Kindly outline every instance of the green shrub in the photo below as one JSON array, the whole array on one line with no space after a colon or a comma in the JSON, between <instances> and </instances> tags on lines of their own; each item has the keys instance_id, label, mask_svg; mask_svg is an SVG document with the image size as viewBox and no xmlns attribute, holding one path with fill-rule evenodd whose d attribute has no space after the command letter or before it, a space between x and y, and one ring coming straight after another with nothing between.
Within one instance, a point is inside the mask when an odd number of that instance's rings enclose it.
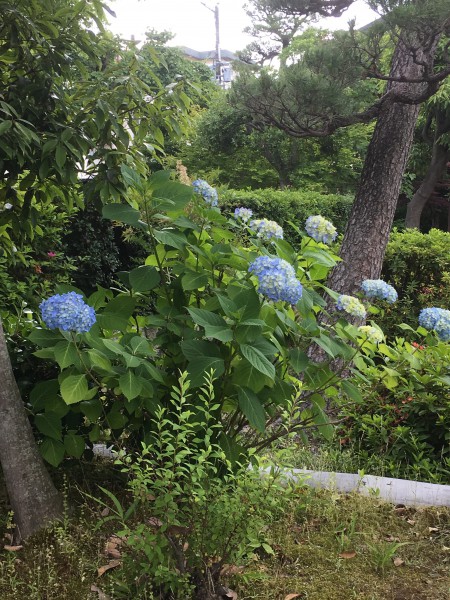
<instances>
[{"instance_id":1,"label":"green shrub","mask_svg":"<svg viewBox=\"0 0 450 600\"><path fill-rule=\"evenodd\" d=\"M367 458L369 466L373 456L383 456L387 475L446 482L450 474L450 394L449 390L450 376L450 344L438 341L434 334L428 334L426 338L411 343L402 338L397 338L394 345L380 344L375 358L357 358L356 363L365 379L356 382L365 401L351 405L346 404L341 407L341 416L344 420L340 431L341 441ZM426 333L424 329L418 328L418 333ZM417 332L410 331L411 335L417 337Z\"/></svg>"},{"instance_id":2,"label":"green shrub","mask_svg":"<svg viewBox=\"0 0 450 600\"><path fill-rule=\"evenodd\" d=\"M330 194L326 195L316 192L307 192L292 190L259 189L250 191L238 190L221 190L220 204L224 212L233 212L236 207L243 206L252 209L256 218L266 218L276 221L285 228L286 238L290 241L298 241L299 237L287 223L292 222L302 229L307 218L312 215L319 214L333 222L339 233L343 233L348 219L353 201L353 196Z\"/></svg>"},{"instance_id":3,"label":"green shrub","mask_svg":"<svg viewBox=\"0 0 450 600\"><path fill-rule=\"evenodd\" d=\"M211 376L205 376L205 384L201 389L190 390L185 372L173 388L169 405L156 410L154 420L154 438L136 455L123 454L116 462L128 476L132 502L125 511L118 499L108 491L104 491L112 502L112 507L102 501L113 512L104 521L119 521L118 539L123 540L123 566L117 582L119 597L134 598L152 597L177 599L194 597L200 599L222 597L226 592L220 581L224 565L240 565L256 551L273 554L267 535L267 526L279 518L288 505L289 488L283 488L275 471L262 477L257 463L252 469L244 465L236 471L227 460L223 451L215 441L223 428L216 420L214 413L218 405Z\"/></svg>"},{"instance_id":4,"label":"green shrub","mask_svg":"<svg viewBox=\"0 0 450 600\"><path fill-rule=\"evenodd\" d=\"M450 305L450 233L434 229L425 235L417 230L409 230L402 232L393 231L387 247L382 274L383 279L395 287L399 295L399 301L391 306L379 320L379 324L386 333L399 334L395 324L404 322L416 328L418 315L422 308L434 306L446 308Z\"/></svg>"}]
</instances>

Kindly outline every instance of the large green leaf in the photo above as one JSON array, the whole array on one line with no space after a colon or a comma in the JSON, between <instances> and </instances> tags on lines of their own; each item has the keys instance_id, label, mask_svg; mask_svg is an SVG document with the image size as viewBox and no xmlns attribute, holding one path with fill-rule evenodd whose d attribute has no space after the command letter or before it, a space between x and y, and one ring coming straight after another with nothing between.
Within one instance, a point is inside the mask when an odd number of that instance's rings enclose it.
<instances>
[{"instance_id":1,"label":"large green leaf","mask_svg":"<svg viewBox=\"0 0 450 600\"><path fill-rule=\"evenodd\" d=\"M62 440L62 425L61 420L59 416L51 412L45 412L45 413L36 415L35 420L35 424L38 430L43 434L53 439L58 440Z\"/></svg>"},{"instance_id":2,"label":"large green leaf","mask_svg":"<svg viewBox=\"0 0 450 600\"><path fill-rule=\"evenodd\" d=\"M184 248L187 244L187 240L185 236L179 233L174 230L153 230L153 234L156 239L161 243L168 246L173 247L180 250Z\"/></svg>"},{"instance_id":3,"label":"large green leaf","mask_svg":"<svg viewBox=\"0 0 450 600\"><path fill-rule=\"evenodd\" d=\"M344 378L341 383L342 389L348 397L358 403L363 403L364 401L362 394L356 386Z\"/></svg>"},{"instance_id":4,"label":"large green leaf","mask_svg":"<svg viewBox=\"0 0 450 600\"><path fill-rule=\"evenodd\" d=\"M194 339L192 340L186 340L182 341L180 345L183 353L187 360L191 360L202 357L207 356L213 357L220 358L220 350L214 343L203 340Z\"/></svg>"},{"instance_id":5,"label":"large green leaf","mask_svg":"<svg viewBox=\"0 0 450 600\"><path fill-rule=\"evenodd\" d=\"M289 357L290 363L292 367L297 374L302 373L306 369L309 364L309 359L306 353L296 348L289 350Z\"/></svg>"},{"instance_id":6,"label":"large green leaf","mask_svg":"<svg viewBox=\"0 0 450 600\"><path fill-rule=\"evenodd\" d=\"M118 330L124 332L127 328L128 322L136 306L136 299L125 295L120 295L109 301L103 312L97 316L97 320L100 327L112 331Z\"/></svg>"},{"instance_id":7,"label":"large green leaf","mask_svg":"<svg viewBox=\"0 0 450 600\"><path fill-rule=\"evenodd\" d=\"M129 370L119 378L119 385L123 393L128 400L132 400L134 398L138 396L142 388L142 383L139 377L138 377L130 370Z\"/></svg>"},{"instance_id":8,"label":"large green leaf","mask_svg":"<svg viewBox=\"0 0 450 600\"><path fill-rule=\"evenodd\" d=\"M207 285L208 281L208 275L203 272L189 271L184 274L181 281L182 287L185 291L196 290L203 287Z\"/></svg>"},{"instance_id":9,"label":"large green leaf","mask_svg":"<svg viewBox=\"0 0 450 600\"><path fill-rule=\"evenodd\" d=\"M81 457L85 449L85 442L83 437L78 435L73 434L69 434L64 437L64 448L68 455L78 459Z\"/></svg>"},{"instance_id":10,"label":"large green leaf","mask_svg":"<svg viewBox=\"0 0 450 600\"><path fill-rule=\"evenodd\" d=\"M260 350L249 345L245 344L241 344L240 349L242 356L255 368L260 372L265 375L273 379L275 378L275 368L273 364L268 360Z\"/></svg>"},{"instance_id":11,"label":"large green leaf","mask_svg":"<svg viewBox=\"0 0 450 600\"><path fill-rule=\"evenodd\" d=\"M62 370L63 369L72 365L78 361L79 361L79 357L77 349L74 343L65 340L56 344L54 348L54 353L55 359Z\"/></svg>"},{"instance_id":12,"label":"large green leaf","mask_svg":"<svg viewBox=\"0 0 450 600\"><path fill-rule=\"evenodd\" d=\"M95 349L88 349L87 352L92 365L98 368L102 371L111 372L112 370L112 365L108 357L100 351Z\"/></svg>"},{"instance_id":13,"label":"large green leaf","mask_svg":"<svg viewBox=\"0 0 450 600\"><path fill-rule=\"evenodd\" d=\"M303 257L311 258L317 263L324 266L328 267L332 267L336 265L336 261L329 255L328 251L318 249L314 250L310 249L303 252Z\"/></svg>"},{"instance_id":14,"label":"large green leaf","mask_svg":"<svg viewBox=\"0 0 450 600\"><path fill-rule=\"evenodd\" d=\"M39 446L39 450L44 459L50 464L56 468L62 461L64 457L65 453L65 449L63 443L57 440L50 438L46 438Z\"/></svg>"},{"instance_id":15,"label":"large green leaf","mask_svg":"<svg viewBox=\"0 0 450 600\"><path fill-rule=\"evenodd\" d=\"M261 391L266 385L269 386L273 383L272 379L264 375L252 365L247 360L243 359L234 366L232 374L232 379L234 384L240 387L243 386L247 387L257 393Z\"/></svg>"},{"instance_id":16,"label":"large green leaf","mask_svg":"<svg viewBox=\"0 0 450 600\"><path fill-rule=\"evenodd\" d=\"M188 372L188 379L190 380L192 388L199 387L205 384L205 374L206 376L212 369L216 378L221 376L224 372L224 363L223 359L214 356L212 357L205 356L201 357L195 358L189 362L187 370Z\"/></svg>"},{"instance_id":17,"label":"large green leaf","mask_svg":"<svg viewBox=\"0 0 450 600\"><path fill-rule=\"evenodd\" d=\"M111 203L103 206L102 213L103 217L111 220L120 222L136 227L142 228L144 226L140 220L140 215L139 211L126 204Z\"/></svg>"},{"instance_id":18,"label":"large green leaf","mask_svg":"<svg viewBox=\"0 0 450 600\"><path fill-rule=\"evenodd\" d=\"M145 292L153 289L160 284L160 276L159 272L155 267L143 265L130 271L129 276L131 286L134 291L139 292Z\"/></svg>"},{"instance_id":19,"label":"large green leaf","mask_svg":"<svg viewBox=\"0 0 450 600\"><path fill-rule=\"evenodd\" d=\"M88 418L91 423L95 422L102 414L103 410L103 405L99 399L90 400L81 402L79 406L82 413Z\"/></svg>"},{"instance_id":20,"label":"large green leaf","mask_svg":"<svg viewBox=\"0 0 450 600\"><path fill-rule=\"evenodd\" d=\"M59 397L60 387L59 381L56 379L38 382L30 393L30 401L35 411L42 410L46 408L47 402Z\"/></svg>"},{"instance_id":21,"label":"large green leaf","mask_svg":"<svg viewBox=\"0 0 450 600\"><path fill-rule=\"evenodd\" d=\"M62 337L60 333L54 331L50 331L42 329L34 329L28 337L28 339L37 345L44 348L47 347L53 347L56 343L62 339Z\"/></svg>"},{"instance_id":22,"label":"large green leaf","mask_svg":"<svg viewBox=\"0 0 450 600\"><path fill-rule=\"evenodd\" d=\"M89 395L89 390L86 376L83 374L78 375L71 375L65 378L62 383L60 388L61 394L66 404L73 404L86 399Z\"/></svg>"},{"instance_id":23,"label":"large green leaf","mask_svg":"<svg viewBox=\"0 0 450 600\"><path fill-rule=\"evenodd\" d=\"M219 315L210 311L204 309L192 308L187 309L195 323L204 327L211 326L228 328L226 321Z\"/></svg>"},{"instance_id":24,"label":"large green leaf","mask_svg":"<svg viewBox=\"0 0 450 600\"><path fill-rule=\"evenodd\" d=\"M238 388L239 407L247 418L250 425L254 428L261 432L265 432L265 422L266 418L264 409L259 400L257 395L250 389L245 387Z\"/></svg>"}]
</instances>

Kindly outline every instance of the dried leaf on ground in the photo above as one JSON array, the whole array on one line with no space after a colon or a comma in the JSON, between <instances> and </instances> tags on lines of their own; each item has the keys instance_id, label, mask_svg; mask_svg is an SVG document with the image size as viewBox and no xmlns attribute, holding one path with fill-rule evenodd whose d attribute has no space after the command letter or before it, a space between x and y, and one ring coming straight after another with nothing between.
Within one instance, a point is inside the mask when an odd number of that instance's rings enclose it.
<instances>
[{"instance_id":1,"label":"dried leaf on ground","mask_svg":"<svg viewBox=\"0 0 450 600\"><path fill-rule=\"evenodd\" d=\"M355 557L356 556L356 552L354 551L347 551L339 554L340 557L344 559L351 559Z\"/></svg>"},{"instance_id":2,"label":"dried leaf on ground","mask_svg":"<svg viewBox=\"0 0 450 600\"><path fill-rule=\"evenodd\" d=\"M105 517L109 515L110 511L109 507L105 507L101 512L100 515L103 517Z\"/></svg>"},{"instance_id":3,"label":"dried leaf on ground","mask_svg":"<svg viewBox=\"0 0 450 600\"><path fill-rule=\"evenodd\" d=\"M23 545L15 545L17 546L9 545L4 545L4 549L11 552L16 552L22 549L23 549Z\"/></svg>"},{"instance_id":4,"label":"dried leaf on ground","mask_svg":"<svg viewBox=\"0 0 450 600\"><path fill-rule=\"evenodd\" d=\"M112 535L107 541L105 547L105 554L112 557L117 559L121 557L121 552L119 548L123 544L124 540L116 535Z\"/></svg>"},{"instance_id":5,"label":"dried leaf on ground","mask_svg":"<svg viewBox=\"0 0 450 600\"><path fill-rule=\"evenodd\" d=\"M109 570L121 565L121 561L119 560L112 560L106 565L102 566L97 569L97 572L99 577Z\"/></svg>"},{"instance_id":6,"label":"dried leaf on ground","mask_svg":"<svg viewBox=\"0 0 450 600\"><path fill-rule=\"evenodd\" d=\"M110 600L110 597L105 594L101 589L96 586L97 585L92 584L90 590L98 594L98 600Z\"/></svg>"},{"instance_id":7,"label":"dried leaf on ground","mask_svg":"<svg viewBox=\"0 0 450 600\"><path fill-rule=\"evenodd\" d=\"M233 575L242 573L244 571L244 567L242 566L233 565L229 564L224 564L221 570L221 574L222 576L229 575Z\"/></svg>"},{"instance_id":8,"label":"dried leaf on ground","mask_svg":"<svg viewBox=\"0 0 450 600\"><path fill-rule=\"evenodd\" d=\"M300 597L300 593L292 593L285 596L284 600L294 600L292 599Z\"/></svg>"},{"instance_id":9,"label":"dried leaf on ground","mask_svg":"<svg viewBox=\"0 0 450 600\"><path fill-rule=\"evenodd\" d=\"M394 566L398 567L403 565L405 562L405 561L398 557L397 557L393 559Z\"/></svg>"},{"instance_id":10,"label":"dried leaf on ground","mask_svg":"<svg viewBox=\"0 0 450 600\"><path fill-rule=\"evenodd\" d=\"M162 525L163 527L163 522L159 519L156 517L150 517L148 521L149 526L153 528L160 528Z\"/></svg>"},{"instance_id":11,"label":"dried leaf on ground","mask_svg":"<svg viewBox=\"0 0 450 600\"><path fill-rule=\"evenodd\" d=\"M236 592L232 590L228 589L223 597L231 600L238 600L238 596Z\"/></svg>"}]
</instances>

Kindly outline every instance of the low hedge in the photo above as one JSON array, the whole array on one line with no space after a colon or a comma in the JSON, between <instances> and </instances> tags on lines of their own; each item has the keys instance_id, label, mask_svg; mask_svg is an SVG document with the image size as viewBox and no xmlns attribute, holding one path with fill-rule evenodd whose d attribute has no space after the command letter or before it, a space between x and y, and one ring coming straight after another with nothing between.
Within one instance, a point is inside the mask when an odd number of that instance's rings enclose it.
<instances>
[{"instance_id":1,"label":"low hedge","mask_svg":"<svg viewBox=\"0 0 450 600\"><path fill-rule=\"evenodd\" d=\"M306 219L311 215L319 214L333 222L339 233L343 233L348 219L353 201L353 197L348 195L326 194L315 192L307 192L292 190L261 189L248 191L227 189L219 191L220 205L223 211L233 212L236 207L242 206L252 209L255 218L267 218L275 221L284 227L286 239L292 240L296 235L287 223L291 221L302 229Z\"/></svg>"}]
</instances>

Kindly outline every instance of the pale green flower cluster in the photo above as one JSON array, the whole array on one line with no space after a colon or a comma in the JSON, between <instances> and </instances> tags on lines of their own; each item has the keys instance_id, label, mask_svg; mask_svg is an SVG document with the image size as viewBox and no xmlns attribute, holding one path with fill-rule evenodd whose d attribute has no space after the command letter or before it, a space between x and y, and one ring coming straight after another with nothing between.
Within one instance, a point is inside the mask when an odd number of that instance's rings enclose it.
<instances>
[{"instance_id":1,"label":"pale green flower cluster","mask_svg":"<svg viewBox=\"0 0 450 600\"><path fill-rule=\"evenodd\" d=\"M375 344L381 343L384 339L383 332L379 329L375 327L368 325L358 327L358 331L367 338L367 340Z\"/></svg>"},{"instance_id":2,"label":"pale green flower cluster","mask_svg":"<svg viewBox=\"0 0 450 600\"><path fill-rule=\"evenodd\" d=\"M364 319L366 316L366 311L364 305L356 298L352 296L348 295L340 295L337 300L336 305L337 309L347 312L351 316L362 318Z\"/></svg>"}]
</instances>

